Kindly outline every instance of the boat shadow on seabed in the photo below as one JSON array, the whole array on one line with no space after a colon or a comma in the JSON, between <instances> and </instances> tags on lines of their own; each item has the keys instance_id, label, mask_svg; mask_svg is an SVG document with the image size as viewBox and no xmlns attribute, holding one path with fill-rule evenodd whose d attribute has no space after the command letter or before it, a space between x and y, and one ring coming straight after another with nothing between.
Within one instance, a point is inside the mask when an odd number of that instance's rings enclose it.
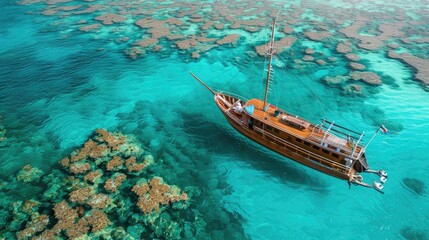
<instances>
[{"instance_id":1,"label":"boat shadow on seabed","mask_svg":"<svg viewBox=\"0 0 429 240\"><path fill-rule=\"evenodd\" d=\"M329 187L319 178L306 173L304 169L300 169L287 162L285 158L275 153L270 152L237 133L231 128L217 124L207 119L201 114L189 114L181 112L181 116L187 133L200 139L203 146L208 151L223 155L237 155L239 152L240 159L253 167L257 170L267 173L268 175L277 179L281 182L292 186L298 188L305 186L310 190L323 193L327 192ZM194 122L204 122L204 124L195 125ZM222 143L222 145L212 144L213 142ZM205 133L203 136L201 133Z\"/></svg>"}]
</instances>

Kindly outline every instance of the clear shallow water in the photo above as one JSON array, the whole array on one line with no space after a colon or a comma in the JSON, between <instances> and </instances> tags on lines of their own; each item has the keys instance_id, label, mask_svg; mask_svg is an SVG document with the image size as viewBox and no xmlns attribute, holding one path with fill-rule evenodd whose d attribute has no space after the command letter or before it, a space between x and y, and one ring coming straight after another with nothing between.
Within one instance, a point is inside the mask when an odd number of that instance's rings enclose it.
<instances>
[{"instance_id":1,"label":"clear shallow water","mask_svg":"<svg viewBox=\"0 0 429 240\"><path fill-rule=\"evenodd\" d=\"M412 68L397 60L387 59L384 53L363 51L358 54L369 70L385 73L387 81L380 87L365 85L364 96L346 94L341 86L324 84L323 76L345 74L347 62L335 51L322 50L324 54L336 56L339 60L333 65L288 68L286 73L276 72L275 88L272 94L272 102L311 120L326 116L370 133L382 122L391 130L392 134L378 136L367 150L369 161L374 169L384 168L389 174L384 196L372 190L352 186L350 191L346 183L306 168L270 152L240 136L229 126L215 106L209 93L195 82L188 73L191 69L214 88L237 93L246 97L262 97L262 59L246 53L254 48L240 43L236 48L225 46L212 49L196 61L174 48L167 52L149 53L134 60L127 57L121 47L108 39L109 31L105 30L92 34L84 34L68 28L66 23L72 19L61 20L37 14L25 14L38 9L38 5L19 6L12 3L2 3L2 38L0 42L0 110L7 140L0 150L1 175L6 180L9 172L17 172L24 164L31 164L47 171L57 167L57 162L75 148L83 144L96 127L136 135L151 151L156 158L168 162L164 177L169 181L180 186L197 185L220 197L219 206L236 216L241 226L232 226L252 239L349 239L357 237L365 239L429 238L429 206L427 185L424 193L418 194L403 182L405 178L413 178L424 182L428 179L429 119L429 95L419 83L413 80ZM306 47L319 48L321 44L300 40L293 50L299 58ZM190 170L207 176L195 183ZM311 88L323 100L322 108L307 88ZM223 231L216 225L208 225L206 231ZM21 199L26 195L21 192L14 198ZM235 236L223 236L232 240ZM203 200L194 204L205 204Z\"/></svg>"}]
</instances>

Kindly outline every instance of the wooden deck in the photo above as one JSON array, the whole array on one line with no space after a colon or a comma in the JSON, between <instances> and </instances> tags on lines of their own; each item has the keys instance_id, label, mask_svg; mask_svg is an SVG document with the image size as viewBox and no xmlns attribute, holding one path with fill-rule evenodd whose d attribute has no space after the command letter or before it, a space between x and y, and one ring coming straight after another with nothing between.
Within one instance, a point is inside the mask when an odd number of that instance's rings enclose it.
<instances>
[{"instance_id":1,"label":"wooden deck","mask_svg":"<svg viewBox=\"0 0 429 240\"><path fill-rule=\"evenodd\" d=\"M275 106L271 105L268 107L267 111L263 111L263 101L259 99L251 99L246 104L246 106L254 105L255 107L254 112L252 116L265 123L277 128L281 131L283 131L302 139L307 139L317 144L325 143L328 148L333 149L346 156L350 155L353 150L352 144L348 143L346 139L337 136L320 129L310 122L304 119L289 113ZM355 151L355 158L361 149L361 146L358 146ZM281 113L276 114L276 110Z\"/></svg>"},{"instance_id":2,"label":"wooden deck","mask_svg":"<svg viewBox=\"0 0 429 240\"><path fill-rule=\"evenodd\" d=\"M268 111L263 111L263 101L259 99L250 99L246 104L246 106L254 105L255 109L252 116L261 121L271 125L281 130L296 136L304 139L309 137L312 131L311 123L302 119L297 119L296 116L293 116L278 108L274 106L270 105L267 110ZM282 120L283 116L291 118L295 118L298 123L299 120L302 124L307 126L307 128L303 128L299 129L300 128L295 127L291 124L289 124ZM276 110L283 112L277 116L274 115Z\"/></svg>"}]
</instances>

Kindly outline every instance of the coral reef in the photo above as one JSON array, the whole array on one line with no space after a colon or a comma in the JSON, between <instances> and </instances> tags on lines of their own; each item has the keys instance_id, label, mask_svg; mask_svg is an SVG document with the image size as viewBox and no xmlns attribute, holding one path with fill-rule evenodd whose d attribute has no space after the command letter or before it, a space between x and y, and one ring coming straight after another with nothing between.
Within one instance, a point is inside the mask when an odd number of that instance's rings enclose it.
<instances>
[{"instance_id":1,"label":"coral reef","mask_svg":"<svg viewBox=\"0 0 429 240\"><path fill-rule=\"evenodd\" d=\"M349 66L354 70L364 70L366 68L365 65L358 63L353 62L349 63Z\"/></svg>"},{"instance_id":2,"label":"coral reef","mask_svg":"<svg viewBox=\"0 0 429 240\"><path fill-rule=\"evenodd\" d=\"M350 77L354 80L360 80L371 85L380 85L382 84L381 77L375 73L367 71L368 72L360 72L354 71L349 73Z\"/></svg>"},{"instance_id":3,"label":"coral reef","mask_svg":"<svg viewBox=\"0 0 429 240\"><path fill-rule=\"evenodd\" d=\"M109 192L116 192L121 185L124 180L126 179L126 175L122 173L116 173L116 174L112 176L112 178L107 179L105 183L104 188Z\"/></svg>"},{"instance_id":4,"label":"coral reef","mask_svg":"<svg viewBox=\"0 0 429 240\"><path fill-rule=\"evenodd\" d=\"M101 22L105 25L110 25L114 23L118 23L123 22L127 19L126 18L120 15L112 13L107 13L102 15L101 15L95 18L96 20L103 21Z\"/></svg>"},{"instance_id":5,"label":"coral reef","mask_svg":"<svg viewBox=\"0 0 429 240\"><path fill-rule=\"evenodd\" d=\"M354 3L353 14L342 8L338 8L326 3L309 4L305 1L301 3L292 3L287 6L278 1L268 2L273 9L284 9L278 15L275 11L266 9L267 1L237 1L227 2L219 1L209 4L203 2L193 3L185 1L160 3L156 1L118 3L114 1L97 2L89 0L82 4L73 5L65 0L22 0L18 3L24 5L34 4L37 10L31 14L42 14L57 21L58 26L92 36L96 39L104 39L106 44L115 43L128 56L133 59L153 53L165 54L171 50L198 60L202 54L220 46L227 48L243 46L253 48L259 56L264 56L266 47L259 40L270 23L272 17L278 17L277 27L284 37L276 40L275 46L277 54L292 46L296 40L290 34L310 42L323 44L329 52L343 54L348 60L355 62L359 60L358 54L368 52L387 53L390 58L399 59L416 72L414 78L427 87L429 81L426 67L428 59L422 51L429 42L427 34L420 29L425 29L425 18L420 16L420 9L411 8L406 10L397 7L395 3L383 8L385 12L376 14L380 9L377 3L371 4L373 10L364 4ZM334 64L333 62L299 55L298 60L304 57L304 61L295 61L295 68L313 68L315 63L321 66ZM361 63L350 63L353 70L363 70ZM313 17L310 18L304 8L311 10ZM298 43L295 48L305 48L309 47ZM2 137L0 128L0 142ZM394 48L397 52L392 52Z\"/></svg>"},{"instance_id":6,"label":"coral reef","mask_svg":"<svg viewBox=\"0 0 429 240\"><path fill-rule=\"evenodd\" d=\"M352 50L349 43L347 42L345 43L340 43L338 44L336 50L338 51L336 52L343 53L348 53L352 52Z\"/></svg>"},{"instance_id":7,"label":"coral reef","mask_svg":"<svg viewBox=\"0 0 429 240\"><path fill-rule=\"evenodd\" d=\"M18 172L17 179L18 181L27 182L34 182L38 181L43 174L43 172L37 168L33 167L30 165L25 165L19 173Z\"/></svg>"},{"instance_id":8,"label":"coral reef","mask_svg":"<svg viewBox=\"0 0 429 240\"><path fill-rule=\"evenodd\" d=\"M141 211L147 214L156 211L160 211L160 205L168 205L169 203L173 203L177 201L188 201L188 195L180 192L182 191L175 186L170 186L164 183L162 178L156 177L148 182L141 182L132 187L132 191L139 196L138 202L137 204Z\"/></svg>"},{"instance_id":9,"label":"coral reef","mask_svg":"<svg viewBox=\"0 0 429 240\"><path fill-rule=\"evenodd\" d=\"M206 225L201 224L194 213L188 212L189 218L182 219L174 212L186 210L190 203L189 195L176 186L166 184L161 177L149 173L145 170L156 162L150 154L143 155L143 149L136 143L134 138L125 136L119 133L111 133L102 129L98 129L83 146L61 160L58 165L61 170L54 170L50 174L46 174L28 164L20 171L15 179L25 183L37 182L46 184L46 190L40 196L41 202L34 199L11 202L10 212L4 213L6 218L10 218L8 225L0 228L0 234L12 238L25 239L86 238L97 238L105 236L115 236L122 239L143 238L149 238L179 239L186 236L195 237L197 233L204 232L200 228ZM119 226L134 226L139 225L141 229L138 233L125 229ZM192 226L194 233L190 233L184 226Z\"/></svg>"},{"instance_id":10,"label":"coral reef","mask_svg":"<svg viewBox=\"0 0 429 240\"><path fill-rule=\"evenodd\" d=\"M388 56L391 58L399 59L403 61L414 68L416 73L415 76L416 79L426 85L429 85L429 68L427 67L429 64L429 59L425 59L419 58L408 53L406 53L398 54L392 51L388 51Z\"/></svg>"},{"instance_id":11,"label":"coral reef","mask_svg":"<svg viewBox=\"0 0 429 240\"><path fill-rule=\"evenodd\" d=\"M111 160L107 163L106 168L108 171L112 171L117 169L121 169L119 168L122 167L124 161L120 157L116 155L116 156L113 157L112 160Z\"/></svg>"}]
</instances>

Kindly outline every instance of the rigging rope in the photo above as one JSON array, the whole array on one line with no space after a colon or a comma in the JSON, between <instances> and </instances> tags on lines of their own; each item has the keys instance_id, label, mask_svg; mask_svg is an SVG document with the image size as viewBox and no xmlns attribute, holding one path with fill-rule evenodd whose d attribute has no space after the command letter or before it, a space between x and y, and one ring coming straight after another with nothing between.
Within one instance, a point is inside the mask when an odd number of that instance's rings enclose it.
<instances>
[{"instance_id":1,"label":"rigging rope","mask_svg":"<svg viewBox=\"0 0 429 240\"><path fill-rule=\"evenodd\" d=\"M337 115L337 111L336 111L326 103L320 99L318 95L316 94L315 90L311 87L311 83L309 83L309 86L308 86L301 81L300 77L296 76L298 75L292 71L290 71L294 78L298 80L300 84L306 88L306 89L312 93L312 94L316 99L321 108L321 109L326 116L326 113L322 105L323 105L333 112L333 113L346 122L356 130L356 129L360 129L353 124L345 118L338 114ZM277 55L281 61L283 61L286 65L286 61L278 55ZM303 77L305 78L309 81L308 77Z\"/></svg>"}]
</instances>

